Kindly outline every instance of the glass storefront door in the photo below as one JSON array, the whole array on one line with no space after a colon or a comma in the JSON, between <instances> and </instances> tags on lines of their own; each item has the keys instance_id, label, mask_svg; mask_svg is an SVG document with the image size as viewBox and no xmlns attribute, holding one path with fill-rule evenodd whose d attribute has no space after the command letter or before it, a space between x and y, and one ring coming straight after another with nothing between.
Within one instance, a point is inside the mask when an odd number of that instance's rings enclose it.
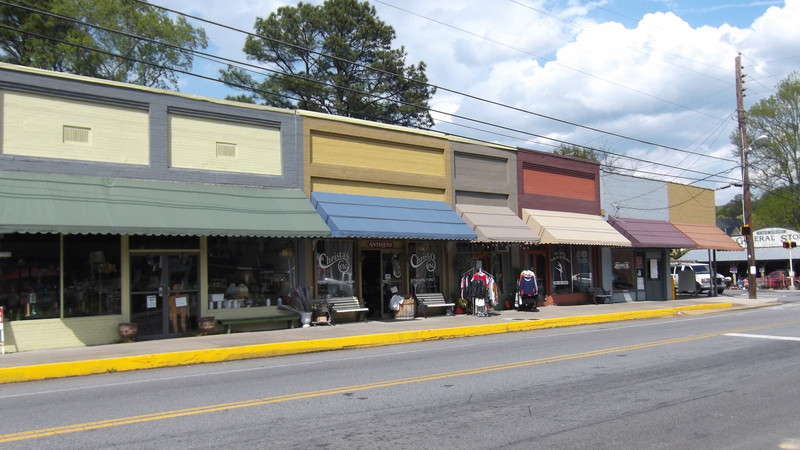
<instances>
[{"instance_id":1,"label":"glass storefront door","mask_svg":"<svg viewBox=\"0 0 800 450\"><path fill-rule=\"evenodd\" d=\"M366 305L369 309L369 316L378 319L389 317L391 313L389 306L390 299L394 294L392 288L396 289L398 293L403 294L402 289L403 271L402 256L401 252L386 250L366 250L361 252L362 258L361 276L362 294Z\"/></svg>"},{"instance_id":2,"label":"glass storefront door","mask_svg":"<svg viewBox=\"0 0 800 450\"><path fill-rule=\"evenodd\" d=\"M177 336L196 329L196 321L200 314L199 291L199 269L197 252L159 252L132 253L130 257L131 277L131 321L138 324L138 337L144 339Z\"/></svg>"}]
</instances>

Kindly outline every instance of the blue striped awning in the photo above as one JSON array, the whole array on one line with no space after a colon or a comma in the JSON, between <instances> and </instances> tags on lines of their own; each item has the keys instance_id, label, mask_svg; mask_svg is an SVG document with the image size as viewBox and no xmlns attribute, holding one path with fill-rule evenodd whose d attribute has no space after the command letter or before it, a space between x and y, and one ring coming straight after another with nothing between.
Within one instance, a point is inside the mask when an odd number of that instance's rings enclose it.
<instances>
[{"instance_id":1,"label":"blue striped awning","mask_svg":"<svg viewBox=\"0 0 800 450\"><path fill-rule=\"evenodd\" d=\"M318 192L311 194L311 203L331 230L332 237L395 238L444 240L476 240L477 234L445 202L437 201Z\"/></svg>"}]
</instances>

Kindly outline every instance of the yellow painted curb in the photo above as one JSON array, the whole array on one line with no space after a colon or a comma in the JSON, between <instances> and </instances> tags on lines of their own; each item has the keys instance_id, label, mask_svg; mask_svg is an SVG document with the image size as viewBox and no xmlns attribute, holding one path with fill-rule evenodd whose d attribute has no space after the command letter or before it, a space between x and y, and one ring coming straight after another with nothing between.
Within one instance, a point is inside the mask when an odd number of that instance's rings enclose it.
<instances>
[{"instance_id":1,"label":"yellow painted curb","mask_svg":"<svg viewBox=\"0 0 800 450\"><path fill-rule=\"evenodd\" d=\"M278 356L354 348L360 348L463 337L476 336L608 322L661 317L673 315L681 311L732 308L732 303L695 305L644 311L638 311L558 318L449 328L420 330L302 341L295 341L234 347L197 350L81 361L4 368L0 368L0 383L8 383L137 370Z\"/></svg>"}]
</instances>

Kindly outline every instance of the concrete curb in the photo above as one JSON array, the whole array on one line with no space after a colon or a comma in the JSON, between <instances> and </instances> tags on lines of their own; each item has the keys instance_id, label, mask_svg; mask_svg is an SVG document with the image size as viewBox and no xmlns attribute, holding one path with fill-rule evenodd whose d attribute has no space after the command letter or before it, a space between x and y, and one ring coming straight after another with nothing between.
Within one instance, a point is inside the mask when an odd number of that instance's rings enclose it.
<instances>
[{"instance_id":1,"label":"concrete curb","mask_svg":"<svg viewBox=\"0 0 800 450\"><path fill-rule=\"evenodd\" d=\"M0 368L0 384L98 374L240 360L355 348L363 348L417 342L494 334L609 322L664 317L687 311L733 308L733 303L715 303L650 310L521 321L482 325L385 333L302 341L297 341L152 354L25 366Z\"/></svg>"}]
</instances>

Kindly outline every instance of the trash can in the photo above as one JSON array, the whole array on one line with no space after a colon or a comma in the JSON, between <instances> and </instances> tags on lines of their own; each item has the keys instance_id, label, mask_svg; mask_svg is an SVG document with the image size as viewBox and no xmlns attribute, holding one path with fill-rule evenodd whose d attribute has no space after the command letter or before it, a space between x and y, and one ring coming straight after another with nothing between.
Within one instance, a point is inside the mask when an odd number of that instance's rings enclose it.
<instances>
[{"instance_id":1,"label":"trash can","mask_svg":"<svg viewBox=\"0 0 800 450\"><path fill-rule=\"evenodd\" d=\"M399 308L396 312L395 317L396 320L410 320L415 318L416 308L415 302L413 298L404 298L402 302L400 303Z\"/></svg>"}]
</instances>

